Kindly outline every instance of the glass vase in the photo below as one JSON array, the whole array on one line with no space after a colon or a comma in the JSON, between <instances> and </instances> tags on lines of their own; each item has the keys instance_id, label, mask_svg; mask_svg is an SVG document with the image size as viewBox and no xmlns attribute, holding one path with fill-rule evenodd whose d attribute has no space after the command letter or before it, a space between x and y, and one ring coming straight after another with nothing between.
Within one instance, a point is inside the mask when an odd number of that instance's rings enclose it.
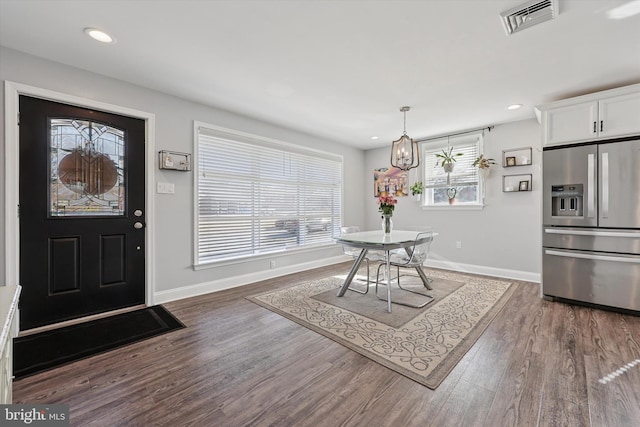
<instances>
[{"instance_id":1,"label":"glass vase","mask_svg":"<svg viewBox=\"0 0 640 427\"><path fill-rule=\"evenodd\" d=\"M383 214L382 217L382 229L385 235L391 234L392 229L393 225L392 216L391 214Z\"/></svg>"}]
</instances>

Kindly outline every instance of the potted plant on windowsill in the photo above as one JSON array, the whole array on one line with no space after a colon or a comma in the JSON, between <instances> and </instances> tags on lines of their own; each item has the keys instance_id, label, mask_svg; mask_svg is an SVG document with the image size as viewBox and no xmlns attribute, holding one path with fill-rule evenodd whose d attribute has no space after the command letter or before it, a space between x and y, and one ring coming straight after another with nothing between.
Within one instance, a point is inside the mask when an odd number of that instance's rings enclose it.
<instances>
[{"instance_id":1,"label":"potted plant on windowsill","mask_svg":"<svg viewBox=\"0 0 640 427\"><path fill-rule=\"evenodd\" d=\"M442 148L442 153L436 153L435 155L438 159L435 166L441 166L447 174L453 172L454 164L456 161L456 157L462 156L463 153L452 154L453 147L449 147L448 150Z\"/></svg>"},{"instance_id":2,"label":"potted plant on windowsill","mask_svg":"<svg viewBox=\"0 0 640 427\"><path fill-rule=\"evenodd\" d=\"M448 188L446 192L449 200L449 203L450 205L455 204L455 199L457 192L457 188L453 187L449 188Z\"/></svg>"}]
</instances>

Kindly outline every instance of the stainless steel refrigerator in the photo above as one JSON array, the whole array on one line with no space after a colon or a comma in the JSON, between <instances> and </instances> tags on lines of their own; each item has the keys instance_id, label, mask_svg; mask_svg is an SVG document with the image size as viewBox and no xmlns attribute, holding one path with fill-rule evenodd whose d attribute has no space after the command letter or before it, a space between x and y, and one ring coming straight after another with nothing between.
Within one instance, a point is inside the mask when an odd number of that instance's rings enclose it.
<instances>
[{"instance_id":1,"label":"stainless steel refrigerator","mask_svg":"<svg viewBox=\"0 0 640 427\"><path fill-rule=\"evenodd\" d=\"M558 147L544 147L543 154L543 237L542 294L549 299L554 297L640 312L640 138Z\"/></svg>"}]
</instances>

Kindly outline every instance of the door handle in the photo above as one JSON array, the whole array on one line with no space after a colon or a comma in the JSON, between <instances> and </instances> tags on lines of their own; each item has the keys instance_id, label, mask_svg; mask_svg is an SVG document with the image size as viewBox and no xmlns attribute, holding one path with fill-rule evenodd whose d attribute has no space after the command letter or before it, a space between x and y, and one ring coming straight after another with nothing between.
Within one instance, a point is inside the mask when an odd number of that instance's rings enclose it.
<instances>
[{"instance_id":1,"label":"door handle","mask_svg":"<svg viewBox=\"0 0 640 427\"><path fill-rule=\"evenodd\" d=\"M558 256L562 257L575 258L591 260L597 260L614 262L633 263L640 263L640 259L636 257L630 256L612 256L591 254L587 253L575 252L568 252L552 250L545 250L546 255Z\"/></svg>"},{"instance_id":2,"label":"door handle","mask_svg":"<svg viewBox=\"0 0 640 427\"><path fill-rule=\"evenodd\" d=\"M141 222L135 222L133 226L136 229L140 229L144 228L144 224Z\"/></svg>"},{"instance_id":3,"label":"door handle","mask_svg":"<svg viewBox=\"0 0 640 427\"><path fill-rule=\"evenodd\" d=\"M595 237L599 236L604 237L629 238L640 239L640 232L629 232L607 231L581 230L572 230L561 228L549 229L551 228L545 228L545 233L550 234L570 235L585 236Z\"/></svg>"},{"instance_id":4,"label":"door handle","mask_svg":"<svg viewBox=\"0 0 640 427\"><path fill-rule=\"evenodd\" d=\"M596 187L595 183L596 179L595 170L595 158L594 154L588 154L587 159L587 207L586 218L593 218L595 210L595 195Z\"/></svg>"},{"instance_id":5,"label":"door handle","mask_svg":"<svg viewBox=\"0 0 640 427\"><path fill-rule=\"evenodd\" d=\"M609 183L609 157L607 152L601 154L602 180L602 196L601 198L602 202L601 206L602 210L601 214L602 218L608 218L609 204L609 190L610 192Z\"/></svg>"}]
</instances>

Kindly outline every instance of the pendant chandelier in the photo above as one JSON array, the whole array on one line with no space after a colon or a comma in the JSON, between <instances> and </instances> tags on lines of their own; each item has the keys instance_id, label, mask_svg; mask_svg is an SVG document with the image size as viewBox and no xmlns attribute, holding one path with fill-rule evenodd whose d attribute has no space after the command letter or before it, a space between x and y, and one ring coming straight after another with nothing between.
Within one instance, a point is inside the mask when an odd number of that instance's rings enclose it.
<instances>
[{"instance_id":1,"label":"pendant chandelier","mask_svg":"<svg viewBox=\"0 0 640 427\"><path fill-rule=\"evenodd\" d=\"M419 154L417 142L413 141L406 133L406 112L410 110L409 106L400 107L400 111L404 113L404 130L403 134L399 139L392 142L391 157L391 164L392 166L406 171L419 166Z\"/></svg>"}]
</instances>

